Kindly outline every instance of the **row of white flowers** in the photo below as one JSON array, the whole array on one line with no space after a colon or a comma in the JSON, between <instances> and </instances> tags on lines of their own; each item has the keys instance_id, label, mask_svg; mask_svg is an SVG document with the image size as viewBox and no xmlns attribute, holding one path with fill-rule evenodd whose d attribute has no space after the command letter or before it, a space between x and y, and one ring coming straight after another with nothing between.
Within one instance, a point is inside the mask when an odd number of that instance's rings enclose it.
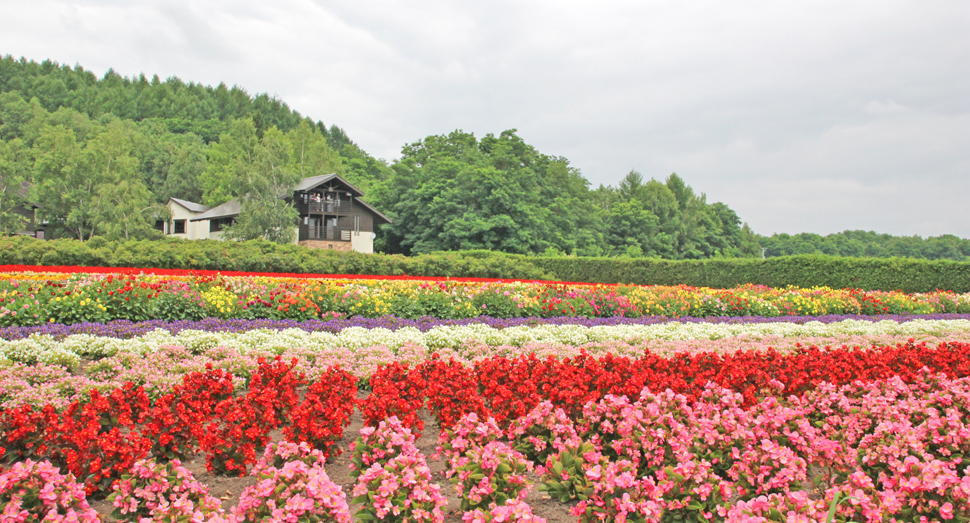
<instances>
[{"instance_id":1,"label":"row of white flowers","mask_svg":"<svg viewBox=\"0 0 970 523\"><path fill-rule=\"evenodd\" d=\"M456 349L473 344L522 347L535 344L557 344L573 346L618 341L634 344L655 341L681 342L690 340L787 341L789 346L799 339L828 338L836 340L854 337L890 336L939 337L970 333L970 320L915 320L906 322L846 320L834 323L809 322L804 324L784 323L740 324L678 323L586 327L579 325L554 325L524 326L499 329L480 324L461 326L440 326L425 332L410 327L393 330L383 328L367 329L359 327L346 328L338 333L320 332L308 333L300 329L274 330L255 330L239 333L186 330L176 335L161 329L130 339L99 337L86 334L72 335L60 341L45 335L34 335L24 340L0 341L0 358L23 363L46 362L52 363L84 356L99 358L113 355L122 350L135 353L150 353L163 346L179 345L198 355L216 347L232 348L244 353L259 351L279 354L294 348L323 351L339 348L354 350L381 345L395 352L403 346L424 348L429 351Z\"/></svg>"}]
</instances>

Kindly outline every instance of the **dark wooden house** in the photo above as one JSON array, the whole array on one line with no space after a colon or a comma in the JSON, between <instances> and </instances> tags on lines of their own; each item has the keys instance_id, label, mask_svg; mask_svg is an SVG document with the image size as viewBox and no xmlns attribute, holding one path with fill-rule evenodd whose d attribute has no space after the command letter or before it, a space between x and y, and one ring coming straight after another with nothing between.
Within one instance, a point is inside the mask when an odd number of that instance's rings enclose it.
<instances>
[{"instance_id":1,"label":"dark wooden house","mask_svg":"<svg viewBox=\"0 0 970 523\"><path fill-rule=\"evenodd\" d=\"M303 179L293 190L292 195L288 199L300 214L296 241L301 245L313 248L373 253L373 245L375 225L391 222L388 218L361 199L364 193L336 174L326 174ZM191 222L209 222L209 238L222 240L222 230L231 224L241 211L241 205L239 199L234 199L192 218Z\"/></svg>"}]
</instances>

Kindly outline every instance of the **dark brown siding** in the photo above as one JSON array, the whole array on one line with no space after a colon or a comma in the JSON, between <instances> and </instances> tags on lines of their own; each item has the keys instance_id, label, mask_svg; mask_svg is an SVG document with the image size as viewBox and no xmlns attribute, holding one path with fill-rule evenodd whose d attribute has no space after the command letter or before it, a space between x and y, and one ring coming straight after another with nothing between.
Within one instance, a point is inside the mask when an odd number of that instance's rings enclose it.
<instances>
[{"instance_id":1,"label":"dark brown siding","mask_svg":"<svg viewBox=\"0 0 970 523\"><path fill-rule=\"evenodd\" d=\"M373 214L356 200L354 206L350 215L360 217L360 232L374 232L373 219ZM353 219L351 218L349 223L352 228L353 225Z\"/></svg>"}]
</instances>

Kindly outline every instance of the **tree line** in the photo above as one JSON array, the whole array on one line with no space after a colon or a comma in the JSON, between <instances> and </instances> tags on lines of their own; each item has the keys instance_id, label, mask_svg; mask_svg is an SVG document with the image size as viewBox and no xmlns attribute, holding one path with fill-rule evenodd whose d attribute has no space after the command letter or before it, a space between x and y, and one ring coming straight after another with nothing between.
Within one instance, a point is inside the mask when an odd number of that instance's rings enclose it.
<instances>
[{"instance_id":1,"label":"tree line","mask_svg":"<svg viewBox=\"0 0 970 523\"><path fill-rule=\"evenodd\" d=\"M386 252L415 254L439 251L484 249L523 254L654 257L673 259L692 259L719 256L754 256L759 249L754 236L742 223L735 212L722 203L710 204L674 173L663 182L645 179L638 172L630 172L617 187L603 186L591 190L588 180L564 158L542 154L516 134L513 129L496 136L489 134L479 140L470 133L456 131L446 135L431 136L403 147L402 157L391 166L392 174L374 188L375 203L395 220L384 228L383 247Z\"/></svg>"},{"instance_id":2,"label":"tree line","mask_svg":"<svg viewBox=\"0 0 970 523\"><path fill-rule=\"evenodd\" d=\"M960 238L954 235L943 235L936 237L923 238L919 236L896 236L860 230L848 230L824 236L811 233L803 233L792 235L781 233L768 237L760 236L759 243L764 248L766 257L771 257L801 254L822 254L845 257L874 257L878 258L899 257L936 260L970 261L970 240Z\"/></svg>"},{"instance_id":3,"label":"tree line","mask_svg":"<svg viewBox=\"0 0 970 523\"><path fill-rule=\"evenodd\" d=\"M280 100L265 94L251 95L238 86L206 86L170 78L124 77L110 70L100 78L79 66L70 67L47 61L39 63L7 56L0 59L0 233L11 234L23 225L16 207L35 203L51 235L85 240L95 235L122 240L158 237L154 221L167 218L165 202L174 197L215 206L236 197L243 198L243 213L226 234L239 239L263 237L286 243L297 213L279 200L301 178L335 171L365 192L367 201L394 220L379 231L375 247L385 252L407 254L476 249L549 256L567 255L699 259L718 257L765 257L812 253L862 257L904 257L965 260L970 256L970 241L951 236L924 239L854 231L825 236L812 234L759 236L726 203L710 202L675 173L656 181L631 170L616 186L593 186L566 158L542 154L511 130L478 138L460 130L404 145L400 159L389 163L372 157L355 144L341 128L302 116Z\"/></svg>"}]
</instances>

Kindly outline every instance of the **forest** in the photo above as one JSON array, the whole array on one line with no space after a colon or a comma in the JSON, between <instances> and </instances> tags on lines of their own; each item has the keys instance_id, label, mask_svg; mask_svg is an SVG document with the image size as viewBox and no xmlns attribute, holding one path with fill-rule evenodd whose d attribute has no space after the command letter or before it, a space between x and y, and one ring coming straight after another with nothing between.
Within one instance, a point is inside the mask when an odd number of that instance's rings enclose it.
<instances>
[{"instance_id":1,"label":"forest","mask_svg":"<svg viewBox=\"0 0 970 523\"><path fill-rule=\"evenodd\" d=\"M16 210L34 205L50 236L87 240L96 235L112 240L161 238L154 222L167 217L165 204L170 196L214 206L239 196L256 195L229 235L241 239L261 237L287 241L271 233L295 219L279 201L294 180L334 171L365 192L365 200L394 220L379 230L375 248L386 253L412 254L479 249L543 256L606 256L632 258L697 259L724 257L770 257L810 253L852 257L899 257L970 260L970 241L950 235L927 238L849 231L823 236L811 233L758 235L724 202L710 202L677 174L651 180L632 170L615 185L594 187L568 159L539 152L512 129L481 137L459 130L403 145L400 158L389 162L369 155L338 126L304 116L277 98L222 84L215 87L155 76L124 77L110 70L100 77L82 67L4 56L0 61L0 233L7 236L23 229L23 218Z\"/></svg>"}]
</instances>

